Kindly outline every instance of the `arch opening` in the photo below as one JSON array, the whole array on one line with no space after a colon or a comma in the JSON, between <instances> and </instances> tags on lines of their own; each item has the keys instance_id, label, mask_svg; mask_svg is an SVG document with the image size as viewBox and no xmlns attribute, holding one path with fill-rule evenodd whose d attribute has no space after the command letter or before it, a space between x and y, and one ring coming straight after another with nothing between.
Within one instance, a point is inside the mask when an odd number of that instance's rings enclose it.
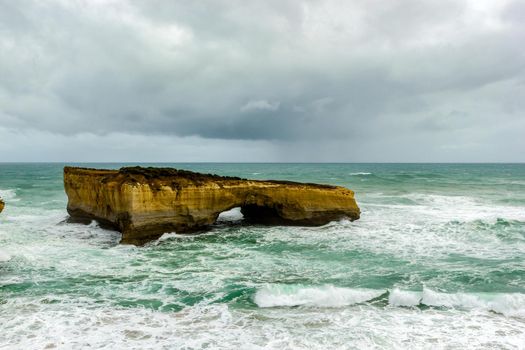
<instances>
[{"instance_id":1,"label":"arch opening","mask_svg":"<svg viewBox=\"0 0 525 350\"><path fill-rule=\"evenodd\" d=\"M239 206L226 210L220 213L217 218L215 222L220 224L223 223L234 223L243 221L244 217L243 213L241 212L241 208L242 207Z\"/></svg>"},{"instance_id":2,"label":"arch opening","mask_svg":"<svg viewBox=\"0 0 525 350\"><path fill-rule=\"evenodd\" d=\"M253 204L240 204L240 205L219 213L214 223L217 224L225 224L229 225L234 224L248 224L271 225L289 225L294 223L283 218L280 214L278 208L272 206L268 206Z\"/></svg>"},{"instance_id":3,"label":"arch opening","mask_svg":"<svg viewBox=\"0 0 525 350\"><path fill-rule=\"evenodd\" d=\"M276 225L287 224L286 220L281 217L277 209L273 207L265 206L261 206L253 204L249 204L241 206L241 212L243 215L246 222L255 224L272 225Z\"/></svg>"}]
</instances>

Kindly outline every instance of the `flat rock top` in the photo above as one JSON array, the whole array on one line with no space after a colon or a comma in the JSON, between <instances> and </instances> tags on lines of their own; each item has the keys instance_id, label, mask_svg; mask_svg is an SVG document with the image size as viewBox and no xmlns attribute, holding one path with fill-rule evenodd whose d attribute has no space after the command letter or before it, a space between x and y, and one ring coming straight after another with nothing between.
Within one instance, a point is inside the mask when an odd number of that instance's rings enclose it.
<instances>
[{"instance_id":1,"label":"flat rock top","mask_svg":"<svg viewBox=\"0 0 525 350\"><path fill-rule=\"evenodd\" d=\"M313 187L321 189L336 189L338 186L310 183L305 183L277 180L254 180L228 176L222 176L214 174L207 174L173 168L163 167L143 167L138 166L134 167L124 167L117 170L109 169L99 169L76 167L64 167L64 174L89 175L98 176L102 176L101 181L106 182L113 181L121 183L157 183L159 182L182 185L203 185L207 183L220 183L237 184L248 183L275 184L294 187Z\"/></svg>"}]
</instances>

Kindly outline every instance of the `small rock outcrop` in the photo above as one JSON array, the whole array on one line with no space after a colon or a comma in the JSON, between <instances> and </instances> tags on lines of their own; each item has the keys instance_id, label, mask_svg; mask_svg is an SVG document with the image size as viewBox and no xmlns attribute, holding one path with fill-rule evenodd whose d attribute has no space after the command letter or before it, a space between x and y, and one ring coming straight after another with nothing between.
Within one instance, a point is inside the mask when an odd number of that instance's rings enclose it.
<instances>
[{"instance_id":1,"label":"small rock outcrop","mask_svg":"<svg viewBox=\"0 0 525 350\"><path fill-rule=\"evenodd\" d=\"M4 201L0 198L0 213L2 212L5 206L5 205Z\"/></svg>"},{"instance_id":2,"label":"small rock outcrop","mask_svg":"<svg viewBox=\"0 0 525 350\"><path fill-rule=\"evenodd\" d=\"M68 201L67 210L73 220L89 222L93 219L122 233L121 243L139 245L159 237L166 232L188 233L203 230L215 222L220 213L236 207L240 207L246 221L260 224L283 225L322 225L341 218L358 219L360 212L351 190L336 186L280 181L260 181L198 173L170 168L152 168L132 167L110 170L64 167L64 183Z\"/></svg>"}]
</instances>

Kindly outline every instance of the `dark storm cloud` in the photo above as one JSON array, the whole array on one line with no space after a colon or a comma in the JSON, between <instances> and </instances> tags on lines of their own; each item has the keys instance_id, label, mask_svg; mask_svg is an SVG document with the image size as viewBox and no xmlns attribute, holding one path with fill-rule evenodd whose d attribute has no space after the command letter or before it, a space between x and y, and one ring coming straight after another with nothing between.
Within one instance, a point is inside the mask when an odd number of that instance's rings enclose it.
<instances>
[{"instance_id":1,"label":"dark storm cloud","mask_svg":"<svg viewBox=\"0 0 525 350\"><path fill-rule=\"evenodd\" d=\"M471 143L496 142L495 148L507 149L500 135L523 127L525 91L525 36L524 8L519 1L374 1L218 1L196 2L170 1L0 1L0 127L14 132L34 130L71 137L86 133L105 137L113 133L172 136L176 138L197 137L206 140L250 140L275 142L293 158L301 153L312 154L308 147L320 149L364 149L369 159L406 153L406 160L419 159L411 152L416 141L438 160L446 156L441 151L452 144L462 148L455 139L468 137ZM498 120L498 131L488 126ZM477 150L465 149L465 158Z\"/></svg>"}]
</instances>

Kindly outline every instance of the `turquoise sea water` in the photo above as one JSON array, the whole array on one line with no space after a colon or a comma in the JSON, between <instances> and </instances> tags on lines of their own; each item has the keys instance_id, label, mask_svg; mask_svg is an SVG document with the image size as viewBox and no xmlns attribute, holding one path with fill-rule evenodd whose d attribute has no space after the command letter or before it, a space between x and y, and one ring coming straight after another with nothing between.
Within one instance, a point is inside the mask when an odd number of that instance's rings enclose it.
<instances>
[{"instance_id":1,"label":"turquoise sea water","mask_svg":"<svg viewBox=\"0 0 525 350\"><path fill-rule=\"evenodd\" d=\"M171 233L143 247L118 245L119 233L101 229L96 225L65 224L67 199L62 186L62 164L0 164L0 195L7 204L0 216L0 348L12 349L132 348L139 349L260 349L471 348L516 349L525 348L525 164L464 165L438 164L167 164L178 168L258 179L278 179L335 184L353 189L363 214L355 223L343 220L320 227L268 227L243 225L239 211L225 212L210 233L188 236ZM83 164L90 167L117 168L125 164Z\"/></svg>"}]
</instances>

